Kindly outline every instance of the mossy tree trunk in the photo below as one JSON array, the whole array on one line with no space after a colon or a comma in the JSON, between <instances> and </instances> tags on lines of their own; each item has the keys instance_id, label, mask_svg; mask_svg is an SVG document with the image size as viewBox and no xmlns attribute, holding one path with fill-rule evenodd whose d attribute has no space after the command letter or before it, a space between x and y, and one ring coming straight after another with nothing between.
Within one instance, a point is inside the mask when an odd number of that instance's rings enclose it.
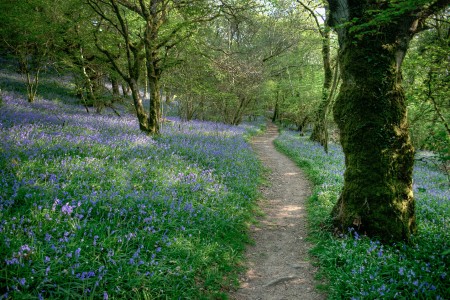
<instances>
[{"instance_id":1,"label":"mossy tree trunk","mask_svg":"<svg viewBox=\"0 0 450 300\"><path fill-rule=\"evenodd\" d=\"M337 227L344 231L349 227L354 227L371 236L376 236L383 240L408 240L415 229L415 217L412 187L412 174L414 158L414 150L410 141L407 124L405 99L400 84L400 76L395 67L395 57L381 47L377 49L370 47L364 48L348 45L340 54L343 82L334 107L334 118L340 130L341 142L345 155L345 175L344 187L338 202L334 208L333 215ZM374 63L368 63L370 56Z\"/></svg>"},{"instance_id":2,"label":"mossy tree trunk","mask_svg":"<svg viewBox=\"0 0 450 300\"><path fill-rule=\"evenodd\" d=\"M415 213L415 205L412 188L412 175L414 159L414 150L409 137L404 93L401 86L401 64L407 50L409 41L418 30L424 18L431 14L433 8L437 9L449 1L424 1L423 6L400 6L405 3L390 4L383 1L366 1L330 0L331 25L337 30L339 41L339 64L341 68L342 84L334 106L334 118L340 130L342 147L345 154L345 163L344 186L339 199L332 212L335 228L345 232L349 227L353 227L361 233L376 237L385 242L408 240L416 230Z\"/></svg>"},{"instance_id":3,"label":"mossy tree trunk","mask_svg":"<svg viewBox=\"0 0 450 300\"><path fill-rule=\"evenodd\" d=\"M139 86L137 82L134 78L130 78L128 81L128 85L131 91L134 106L137 118L138 118L139 126L140 130L147 133L150 133L151 131L149 127L149 119L148 115L145 111L143 104L142 98L140 94Z\"/></svg>"},{"instance_id":4,"label":"mossy tree trunk","mask_svg":"<svg viewBox=\"0 0 450 300\"><path fill-rule=\"evenodd\" d=\"M161 104L160 85L160 81L159 76L149 76L150 102L149 124L149 134L160 134L161 110Z\"/></svg>"},{"instance_id":5,"label":"mossy tree trunk","mask_svg":"<svg viewBox=\"0 0 450 300\"><path fill-rule=\"evenodd\" d=\"M112 89L113 99L115 99L115 100L120 98L119 80L118 78L117 78L113 75L111 75L110 78L112 86Z\"/></svg>"},{"instance_id":6,"label":"mossy tree trunk","mask_svg":"<svg viewBox=\"0 0 450 300\"><path fill-rule=\"evenodd\" d=\"M160 81L162 70L159 65L160 65L161 60L159 56L160 52L155 42L157 40L159 31L161 24L159 13L152 7L149 11L146 22L145 39L144 38L146 61L147 79L148 81L150 93L149 124L149 134L160 134L161 108Z\"/></svg>"}]
</instances>

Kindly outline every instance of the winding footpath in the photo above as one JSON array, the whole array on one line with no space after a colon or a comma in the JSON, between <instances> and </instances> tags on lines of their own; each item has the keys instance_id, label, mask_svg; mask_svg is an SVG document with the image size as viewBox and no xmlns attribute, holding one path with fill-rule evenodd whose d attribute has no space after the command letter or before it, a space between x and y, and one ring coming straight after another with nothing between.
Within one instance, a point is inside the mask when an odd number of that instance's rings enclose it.
<instances>
[{"instance_id":1,"label":"winding footpath","mask_svg":"<svg viewBox=\"0 0 450 300\"><path fill-rule=\"evenodd\" d=\"M266 133L253 139L252 146L265 166L270 172L267 185L262 188L263 199L259 203L264 216L259 219L259 223L251 228L251 234L254 244L248 247L246 253L247 271L240 280L240 288L231 294L230 298L236 300L288 300L299 299L303 300L326 299L325 295L320 292L314 287L319 283L313 278L316 270L309 260L308 253L311 246L306 240L307 232L307 226L305 204L311 190L311 186L300 169L289 159L274 148L273 141L278 135L277 128L270 123Z\"/></svg>"}]
</instances>

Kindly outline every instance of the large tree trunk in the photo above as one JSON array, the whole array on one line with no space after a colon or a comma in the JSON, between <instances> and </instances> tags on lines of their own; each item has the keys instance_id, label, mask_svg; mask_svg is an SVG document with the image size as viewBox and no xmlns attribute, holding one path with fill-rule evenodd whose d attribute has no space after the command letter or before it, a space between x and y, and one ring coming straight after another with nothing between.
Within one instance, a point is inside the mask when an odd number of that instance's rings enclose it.
<instances>
[{"instance_id":1,"label":"large tree trunk","mask_svg":"<svg viewBox=\"0 0 450 300\"><path fill-rule=\"evenodd\" d=\"M160 134L161 109L161 105L160 86L159 76L151 75L149 77L150 101L149 125L149 133L154 134Z\"/></svg>"},{"instance_id":2,"label":"large tree trunk","mask_svg":"<svg viewBox=\"0 0 450 300\"><path fill-rule=\"evenodd\" d=\"M149 127L148 118L148 116L145 111L142 100L139 90L139 87L137 83L134 79L130 79L129 83L129 87L131 91L132 96L136 113L138 119L139 125L140 130L148 133L152 133Z\"/></svg>"},{"instance_id":3,"label":"large tree trunk","mask_svg":"<svg viewBox=\"0 0 450 300\"><path fill-rule=\"evenodd\" d=\"M339 61L343 81L334 108L334 118L340 130L342 147L345 154L345 163L344 186L339 199L331 214L336 228L345 232L349 227L353 227L361 233L376 237L385 242L407 240L416 229L415 216L415 205L412 188L412 175L414 159L414 150L409 137L404 93L401 86L401 63L411 36L408 31L412 19L404 17L380 26L375 33L367 31L356 39L349 27L337 27L340 45ZM344 23L343 15L351 20L355 18L364 18L367 10L376 8L362 0L351 5L344 0L330 1L330 7L334 16L335 26Z\"/></svg>"},{"instance_id":4,"label":"large tree trunk","mask_svg":"<svg viewBox=\"0 0 450 300\"><path fill-rule=\"evenodd\" d=\"M112 91L113 97L115 100L120 98L119 80L116 78L112 76L110 78L112 86Z\"/></svg>"},{"instance_id":5,"label":"large tree trunk","mask_svg":"<svg viewBox=\"0 0 450 300\"><path fill-rule=\"evenodd\" d=\"M153 5L151 5L150 9L145 17L146 21L146 26L144 39L147 76L150 96L150 103L148 124L149 126L149 133L156 135L160 133L161 109L160 83L161 71L162 71L159 66L161 60L159 56L161 51L156 44L158 37L160 27L163 21L157 10L158 1L155 1Z\"/></svg>"}]
</instances>

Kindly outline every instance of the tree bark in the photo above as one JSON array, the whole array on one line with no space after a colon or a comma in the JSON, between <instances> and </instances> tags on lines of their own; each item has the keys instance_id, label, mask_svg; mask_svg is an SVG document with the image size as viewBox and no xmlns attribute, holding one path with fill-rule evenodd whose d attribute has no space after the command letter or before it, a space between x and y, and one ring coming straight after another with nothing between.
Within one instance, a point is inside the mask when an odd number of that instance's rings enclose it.
<instances>
[{"instance_id":1,"label":"tree bark","mask_svg":"<svg viewBox=\"0 0 450 300\"><path fill-rule=\"evenodd\" d=\"M148 80L150 92L150 104L148 124L149 133L152 134L156 134L156 135L160 133L161 109L160 83L160 71L155 64L157 63L153 63L155 60L154 54L148 53L153 51L148 51L146 45L147 59L147 64Z\"/></svg>"},{"instance_id":2,"label":"tree bark","mask_svg":"<svg viewBox=\"0 0 450 300\"><path fill-rule=\"evenodd\" d=\"M122 83L122 93L124 97L128 97L129 95L130 89L129 85L125 84L127 83Z\"/></svg>"},{"instance_id":3,"label":"tree bark","mask_svg":"<svg viewBox=\"0 0 450 300\"><path fill-rule=\"evenodd\" d=\"M274 123L279 119L279 92L277 89L277 93L275 101L276 101L275 104L272 120L273 124Z\"/></svg>"},{"instance_id":4,"label":"tree bark","mask_svg":"<svg viewBox=\"0 0 450 300\"><path fill-rule=\"evenodd\" d=\"M113 98L116 99L120 98L119 80L116 78L112 76L110 78L112 86L112 90Z\"/></svg>"},{"instance_id":5,"label":"tree bark","mask_svg":"<svg viewBox=\"0 0 450 300\"><path fill-rule=\"evenodd\" d=\"M367 11L373 9L382 9L381 4L368 3L363 1L330 0L330 7L333 18L333 25L337 29L340 47L339 56L339 64L341 68L342 84L334 106L334 118L340 130L342 147L345 154L345 163L344 186L337 203L332 212L335 227L340 231L346 232L350 226L362 233L386 242L408 240L416 230L415 213L415 205L412 188L412 175L414 160L414 149L411 143L408 130L405 98L401 83L401 64L412 35L409 29L415 20L409 15L401 16L379 26L377 31L368 30L361 33L343 23L354 19L363 20L368 17Z\"/></svg>"},{"instance_id":6,"label":"tree bark","mask_svg":"<svg viewBox=\"0 0 450 300\"><path fill-rule=\"evenodd\" d=\"M298 125L297 131L298 131L301 136L305 135L304 134L304 132L303 132L306 125L308 121L308 116L305 116L302 120Z\"/></svg>"},{"instance_id":7,"label":"tree bark","mask_svg":"<svg viewBox=\"0 0 450 300\"><path fill-rule=\"evenodd\" d=\"M140 93L139 89L139 85L138 85L136 80L132 79L129 80L129 85L128 85L131 91L135 109L137 118L138 118L139 126L140 130L148 133L151 132L149 127L148 120L148 116L145 111Z\"/></svg>"},{"instance_id":8,"label":"tree bark","mask_svg":"<svg viewBox=\"0 0 450 300\"><path fill-rule=\"evenodd\" d=\"M315 118L313 130L311 134L310 139L313 141L319 142L324 148L325 152L329 153L328 152L328 131L327 126L326 119L331 101L332 97L330 97L330 89L332 82L333 77L331 65L330 50L330 27L326 24L324 29L320 31L322 38L322 57L324 73L324 79L322 91L322 99L316 112L315 113ZM328 6L325 7L327 14L328 19Z\"/></svg>"},{"instance_id":9,"label":"tree bark","mask_svg":"<svg viewBox=\"0 0 450 300\"><path fill-rule=\"evenodd\" d=\"M157 43L161 26L166 22L167 6L166 2L158 0L150 1L149 7L145 7L144 2L140 1L142 12L141 16L145 19L146 23L144 39L146 66L147 75L150 97L150 103L148 124L149 126L149 133L156 135L160 133L161 109L160 82L161 73L162 69L160 68L161 60L161 49L159 48Z\"/></svg>"},{"instance_id":10,"label":"tree bark","mask_svg":"<svg viewBox=\"0 0 450 300\"><path fill-rule=\"evenodd\" d=\"M40 60L33 57L39 54L30 54L28 50L24 53L20 53L18 50L20 57L19 55L20 63L20 67L22 75L25 79L25 84L27 91L27 98L29 103L33 103L35 100L39 83L39 76L41 68L40 64Z\"/></svg>"}]
</instances>

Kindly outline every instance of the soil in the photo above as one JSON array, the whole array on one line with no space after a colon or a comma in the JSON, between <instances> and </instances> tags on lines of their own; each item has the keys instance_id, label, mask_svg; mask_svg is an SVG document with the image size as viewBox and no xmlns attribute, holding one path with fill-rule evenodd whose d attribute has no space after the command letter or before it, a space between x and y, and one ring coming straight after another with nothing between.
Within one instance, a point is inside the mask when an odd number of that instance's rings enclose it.
<instances>
[{"instance_id":1,"label":"soil","mask_svg":"<svg viewBox=\"0 0 450 300\"><path fill-rule=\"evenodd\" d=\"M259 203L263 215L257 224L251 227L250 234L255 244L248 246L245 256L247 270L240 280L240 288L229 295L230 299L239 300L265 300L300 299L304 300L321 299L326 299L326 295L315 289L318 283L314 278L317 270L311 263L308 253L312 245L306 241L307 234L307 225L305 203L311 191L311 186L300 169L289 159L274 148L273 141L278 136L278 129L270 123L266 133L253 139L252 146L265 166L270 172L267 185L262 187L263 198Z\"/></svg>"}]
</instances>

